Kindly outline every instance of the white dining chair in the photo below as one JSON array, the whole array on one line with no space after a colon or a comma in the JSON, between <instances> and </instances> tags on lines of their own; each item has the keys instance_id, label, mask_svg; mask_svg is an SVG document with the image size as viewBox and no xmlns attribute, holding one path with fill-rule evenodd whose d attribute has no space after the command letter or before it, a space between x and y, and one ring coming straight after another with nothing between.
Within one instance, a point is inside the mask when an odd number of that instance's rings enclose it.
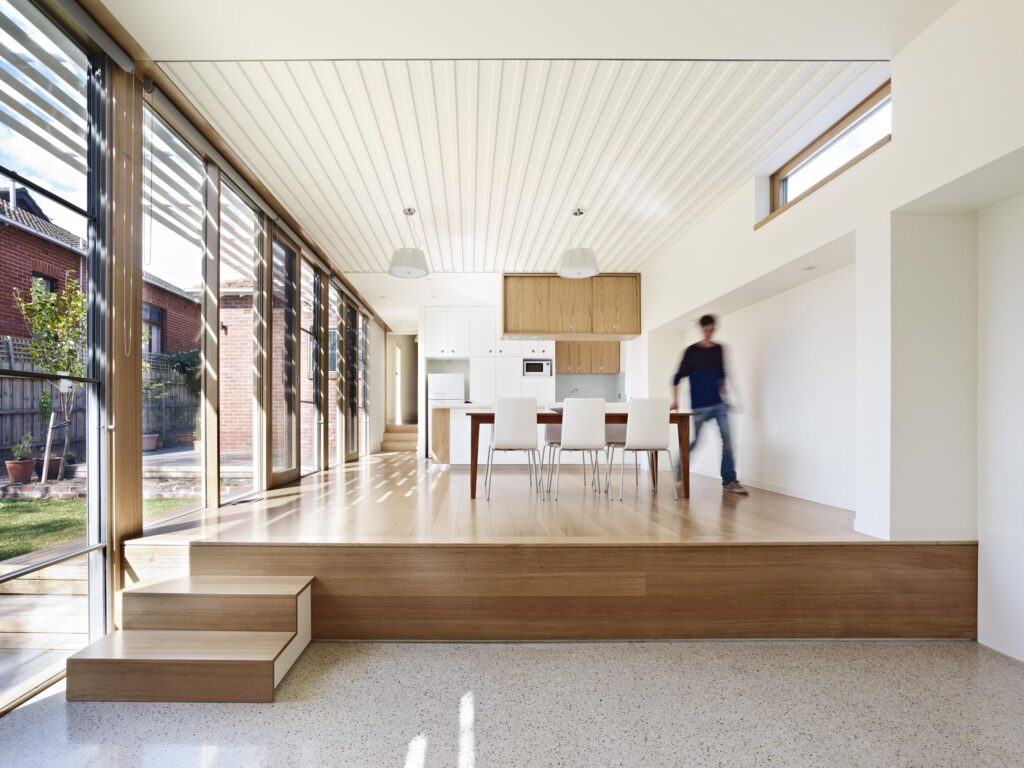
<instances>
[{"instance_id":1,"label":"white dining chair","mask_svg":"<svg viewBox=\"0 0 1024 768\"><path fill-rule=\"evenodd\" d=\"M670 436L668 426L670 422L670 401L666 398L635 398L629 400L625 442L622 448L622 459L620 465L620 502L623 498L625 456L627 452L633 452L635 457L640 452L648 452L653 456L663 451L668 458L667 465L671 471L672 463L670 449ZM672 485L674 498L678 501L678 494L673 476ZM656 484L652 482L652 485L656 491ZM654 465L652 461L652 474Z\"/></svg>"},{"instance_id":2,"label":"white dining chair","mask_svg":"<svg viewBox=\"0 0 1024 768\"><path fill-rule=\"evenodd\" d=\"M528 458L530 483L536 486L536 491L543 497L543 487L540 468L540 454L538 450L537 425L537 403L535 398L498 398L495 403L495 415L488 452L487 467L485 476L486 498L490 500L494 454L498 451L524 451Z\"/></svg>"},{"instance_id":3,"label":"white dining chair","mask_svg":"<svg viewBox=\"0 0 1024 768\"><path fill-rule=\"evenodd\" d=\"M610 483L611 469L614 464L614 459L615 451L622 448L625 444L626 434L626 424L608 424L606 427L606 442L607 458L605 492L610 493ZM635 467L635 484L638 485L639 479L638 453L634 453Z\"/></svg>"},{"instance_id":4,"label":"white dining chair","mask_svg":"<svg viewBox=\"0 0 1024 768\"><path fill-rule=\"evenodd\" d=\"M546 478L546 488L549 493L551 488L554 466L554 458L555 452L561 443L562 424L546 424L545 426L542 450L541 455L541 473L542 477Z\"/></svg>"},{"instance_id":5,"label":"white dining chair","mask_svg":"<svg viewBox=\"0 0 1024 768\"><path fill-rule=\"evenodd\" d=\"M558 493L563 451L580 452L584 470L584 487L586 487L586 463L590 461L592 470L592 486L596 492L600 492L599 466L598 453L605 451L605 400L601 398L571 398L564 401L561 441L556 451L558 465L556 470L554 500L558 501Z\"/></svg>"}]
</instances>

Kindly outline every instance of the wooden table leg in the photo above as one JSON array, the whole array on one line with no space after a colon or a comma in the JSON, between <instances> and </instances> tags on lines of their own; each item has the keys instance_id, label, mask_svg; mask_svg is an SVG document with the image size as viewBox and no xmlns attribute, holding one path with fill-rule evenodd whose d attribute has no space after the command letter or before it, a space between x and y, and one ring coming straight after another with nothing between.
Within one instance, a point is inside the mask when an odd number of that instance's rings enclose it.
<instances>
[{"instance_id":1,"label":"wooden table leg","mask_svg":"<svg viewBox=\"0 0 1024 768\"><path fill-rule=\"evenodd\" d=\"M688 499L690 495L690 438L689 434L690 426L690 417L686 415L679 420L678 425L679 454L680 458L680 478L682 483L683 497Z\"/></svg>"},{"instance_id":2,"label":"wooden table leg","mask_svg":"<svg viewBox=\"0 0 1024 768\"><path fill-rule=\"evenodd\" d=\"M470 499L476 499L479 443L480 421L471 417L471 440L470 483Z\"/></svg>"}]
</instances>

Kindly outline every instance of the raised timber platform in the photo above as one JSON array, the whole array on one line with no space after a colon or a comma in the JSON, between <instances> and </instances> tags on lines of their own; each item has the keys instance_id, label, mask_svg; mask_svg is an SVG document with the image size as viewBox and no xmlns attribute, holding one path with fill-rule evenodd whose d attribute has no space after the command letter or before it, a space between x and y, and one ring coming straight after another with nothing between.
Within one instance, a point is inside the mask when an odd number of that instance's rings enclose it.
<instances>
[{"instance_id":1,"label":"raised timber platform","mask_svg":"<svg viewBox=\"0 0 1024 768\"><path fill-rule=\"evenodd\" d=\"M452 640L572 640L696 638L973 638L976 632L977 550L976 542L886 542L854 532L853 512L754 489L748 498L723 493L718 482L695 475L690 499L676 502L666 488L653 495L645 472L635 485L628 476L624 503L584 488L580 475L563 472L561 500L539 500L530 487L525 470L495 473L492 500L469 500L467 473L440 470L414 455L390 453L312 476L245 504L197 516L195 526L179 520L165 532L125 543L129 578L146 581L187 573L223 576L310 574L312 582L312 635L313 639Z\"/></svg>"},{"instance_id":2,"label":"raised timber platform","mask_svg":"<svg viewBox=\"0 0 1024 768\"><path fill-rule=\"evenodd\" d=\"M586 640L609 639L841 637L912 638L972 638L976 635L977 549L974 543L845 543L676 545L466 545L192 544L184 555L193 573L222 575L288 573L300 568L315 575L312 593L313 639L452 640Z\"/></svg>"}]
</instances>

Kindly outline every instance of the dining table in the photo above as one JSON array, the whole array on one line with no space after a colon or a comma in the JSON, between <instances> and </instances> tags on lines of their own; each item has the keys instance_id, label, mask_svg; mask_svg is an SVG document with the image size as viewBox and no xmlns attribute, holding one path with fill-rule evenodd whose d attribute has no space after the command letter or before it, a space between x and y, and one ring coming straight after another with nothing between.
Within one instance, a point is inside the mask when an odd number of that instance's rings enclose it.
<instances>
[{"instance_id":1,"label":"dining table","mask_svg":"<svg viewBox=\"0 0 1024 768\"><path fill-rule=\"evenodd\" d=\"M690 473L689 460L691 412L679 411L670 411L668 422L676 427L680 460L679 465L679 478L681 482L683 498L690 498ZM470 499L476 499L481 425L494 423L494 410L482 410L467 412L471 422L470 473ZM563 416L562 411L542 410L537 413L537 424L561 424ZM623 411L605 411L605 425L627 424L627 413ZM658 459L657 452L651 452L652 467L655 486L657 475Z\"/></svg>"}]
</instances>

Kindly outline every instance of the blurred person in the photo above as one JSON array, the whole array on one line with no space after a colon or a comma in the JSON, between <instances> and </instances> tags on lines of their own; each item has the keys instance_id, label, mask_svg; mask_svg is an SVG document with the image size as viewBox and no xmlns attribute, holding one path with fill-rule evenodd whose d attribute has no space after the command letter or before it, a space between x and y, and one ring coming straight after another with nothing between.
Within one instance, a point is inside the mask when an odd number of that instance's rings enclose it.
<instances>
[{"instance_id":1,"label":"blurred person","mask_svg":"<svg viewBox=\"0 0 1024 768\"><path fill-rule=\"evenodd\" d=\"M686 348L677 372L673 378L671 407L674 411L678 406L678 387L683 378L689 378L694 431L690 446L691 451L695 447L703 425L712 420L717 422L722 442L721 472L722 486L725 491L740 494L747 494L748 490L737 480L728 414L730 406L726 398L727 388L724 348L713 340L716 327L716 317L707 313L699 319L702 339Z\"/></svg>"}]
</instances>

